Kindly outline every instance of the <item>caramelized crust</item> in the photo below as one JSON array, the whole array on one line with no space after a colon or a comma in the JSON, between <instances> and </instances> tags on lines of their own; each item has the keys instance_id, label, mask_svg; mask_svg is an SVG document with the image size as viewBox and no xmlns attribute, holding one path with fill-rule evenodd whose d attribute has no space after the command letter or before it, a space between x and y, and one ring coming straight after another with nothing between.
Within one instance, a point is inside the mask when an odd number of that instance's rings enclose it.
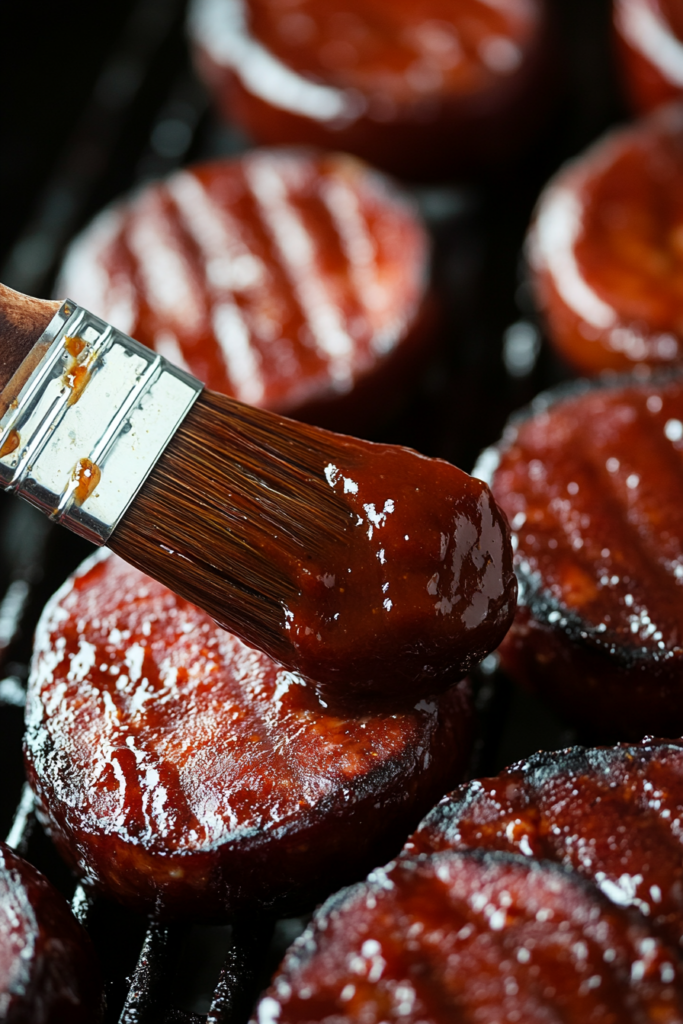
<instances>
[{"instance_id":1,"label":"caramelized crust","mask_svg":"<svg viewBox=\"0 0 683 1024\"><path fill-rule=\"evenodd\" d=\"M404 836L439 796L461 776L468 755L471 732L467 684L403 713L359 716L333 714L301 679L217 627L207 615L113 556L87 565L50 603L39 626L27 705L26 764L46 825L64 856L82 877L124 903L163 918L187 916L218 920L259 905L292 912L311 906L333 888L359 876L398 849Z\"/></svg>"},{"instance_id":2,"label":"caramelized crust","mask_svg":"<svg viewBox=\"0 0 683 1024\"><path fill-rule=\"evenodd\" d=\"M475 0L421 0L302 0L294 10L275 0L195 0L189 21L200 69L228 120L241 124L256 141L267 144L306 143L352 152L393 173L417 179L446 177L450 172L489 164L520 150L538 123L549 89L540 87L549 69L547 12L544 0L509 0L504 4Z\"/></svg>"},{"instance_id":3,"label":"caramelized crust","mask_svg":"<svg viewBox=\"0 0 683 1024\"><path fill-rule=\"evenodd\" d=\"M317 913L309 930L293 945L273 983L255 1009L256 1024L335 1021L447 1024L454 1022L549 1024L679 1022L683 1019L680 966L677 955L652 934L642 918L612 904L584 881L548 863L531 863L512 855L448 852L414 860L404 860L373 873L365 884L333 898Z\"/></svg>"},{"instance_id":4,"label":"caramelized crust","mask_svg":"<svg viewBox=\"0 0 683 1024\"><path fill-rule=\"evenodd\" d=\"M680 105L658 112L649 119L607 135L557 174L541 195L527 246L536 298L545 317L550 339L564 358L581 373L594 374L605 369L628 370L636 364L659 366L681 361L683 352L683 109Z\"/></svg>"},{"instance_id":5,"label":"caramelized crust","mask_svg":"<svg viewBox=\"0 0 683 1024\"><path fill-rule=\"evenodd\" d=\"M63 898L41 874L4 844L0 842L0 1017L5 1024L96 1024L102 1013L102 983L94 952L87 934L74 918Z\"/></svg>"},{"instance_id":6,"label":"caramelized crust","mask_svg":"<svg viewBox=\"0 0 683 1024\"><path fill-rule=\"evenodd\" d=\"M641 744L589 749L577 747L558 753L540 753L500 773L497 777L473 781L444 798L427 816L403 849L406 856L452 849L479 848L512 852L558 862L595 883L615 904L637 908L664 939L679 949L683 944L683 743L649 740Z\"/></svg>"},{"instance_id":7,"label":"caramelized crust","mask_svg":"<svg viewBox=\"0 0 683 1024\"><path fill-rule=\"evenodd\" d=\"M376 373L381 375L385 402L395 402L430 349L434 331L434 312L428 291L429 242L412 203L385 178L349 157L292 150L254 151L238 159L199 164L146 187L100 214L72 245L62 271L57 290L190 371L212 389L248 403L308 420L342 425L353 413L359 421L380 409Z\"/></svg>"},{"instance_id":8,"label":"caramelized crust","mask_svg":"<svg viewBox=\"0 0 683 1024\"><path fill-rule=\"evenodd\" d=\"M501 648L504 665L513 676L551 701L562 713L585 728L616 738L643 736L646 732L676 736L683 732L683 688L681 684L683 642L683 381L677 377L655 383L597 387L564 398L552 394L539 400L532 415L510 426L496 454L491 490L511 522L521 597L516 621Z\"/></svg>"}]
</instances>

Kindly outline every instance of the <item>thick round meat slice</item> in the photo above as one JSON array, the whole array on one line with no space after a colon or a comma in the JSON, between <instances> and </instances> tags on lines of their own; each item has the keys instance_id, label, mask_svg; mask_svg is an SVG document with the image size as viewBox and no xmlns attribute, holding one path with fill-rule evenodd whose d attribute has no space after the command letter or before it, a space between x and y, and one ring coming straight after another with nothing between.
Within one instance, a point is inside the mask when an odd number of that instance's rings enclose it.
<instances>
[{"instance_id":1,"label":"thick round meat slice","mask_svg":"<svg viewBox=\"0 0 683 1024\"><path fill-rule=\"evenodd\" d=\"M683 948L683 742L648 740L641 744L589 749L578 747L555 753L540 753L502 772L498 776L474 781L455 790L429 813L403 849L406 856L449 849L478 848L519 853L528 857L556 861L593 881L612 902L640 910L659 934L674 947Z\"/></svg>"},{"instance_id":2,"label":"thick round meat slice","mask_svg":"<svg viewBox=\"0 0 683 1024\"><path fill-rule=\"evenodd\" d=\"M480 0L421 0L302 0L294 7L275 0L193 0L189 28L196 48L198 67L229 121L240 123L259 144L308 143L352 152L391 172L416 179L445 178L455 170L488 164L519 150L528 139L544 111L549 91L544 81L551 61L548 51L547 11L544 0L508 0L503 4Z\"/></svg>"},{"instance_id":3,"label":"thick round meat slice","mask_svg":"<svg viewBox=\"0 0 683 1024\"><path fill-rule=\"evenodd\" d=\"M631 105L636 112L646 112L669 101L683 96L683 3L679 0L613 0L613 18L617 49L625 90Z\"/></svg>"},{"instance_id":4,"label":"thick round meat slice","mask_svg":"<svg viewBox=\"0 0 683 1024\"><path fill-rule=\"evenodd\" d=\"M683 359L683 105L664 109L643 122L608 134L558 173L541 195L527 246L535 294L544 315L550 339L563 357L580 372L593 374L605 369L629 369L636 365L661 366Z\"/></svg>"},{"instance_id":5,"label":"thick round meat slice","mask_svg":"<svg viewBox=\"0 0 683 1024\"><path fill-rule=\"evenodd\" d=\"M456 1024L475 1021L479 1024L587 1024L590 1020L614 1024L675 1023L683 1020L682 970L677 955L652 934L643 919L609 903L595 888L556 866L500 853L487 854L447 852L413 861L404 860L372 874L368 882L330 900L316 915L308 931L296 942L255 1011L256 1023L332 1022Z\"/></svg>"},{"instance_id":6,"label":"thick round meat slice","mask_svg":"<svg viewBox=\"0 0 683 1024\"><path fill-rule=\"evenodd\" d=\"M102 1017L102 985L99 968L88 936L72 915L64 899L41 874L4 844L0 842L0 1020L5 1024L96 1024Z\"/></svg>"},{"instance_id":7,"label":"thick round meat slice","mask_svg":"<svg viewBox=\"0 0 683 1024\"><path fill-rule=\"evenodd\" d=\"M511 521L521 599L516 618L500 649L505 669L517 680L538 692L568 718L597 735L616 739L640 738L644 735L679 736L683 731L683 378L675 377L657 383L575 388L574 393L551 393L538 399L532 413L509 426L498 448L484 456L474 474L490 479L494 496Z\"/></svg>"},{"instance_id":8,"label":"thick round meat slice","mask_svg":"<svg viewBox=\"0 0 683 1024\"><path fill-rule=\"evenodd\" d=\"M429 290L429 241L412 202L381 175L349 157L298 150L260 150L232 160L219 160L186 168L110 206L72 243L56 289L196 375L212 389L251 404L334 427L372 419L399 402L431 348L436 320Z\"/></svg>"},{"instance_id":9,"label":"thick round meat slice","mask_svg":"<svg viewBox=\"0 0 683 1024\"><path fill-rule=\"evenodd\" d=\"M204 613L113 556L87 565L53 598L39 625L27 704L26 764L45 822L59 849L82 877L124 903L163 918L187 916L218 920L257 906L292 912L312 906L337 885L353 880L395 852L422 814L462 775L469 751L471 726L467 683L401 714L337 715L323 705L299 675L286 671L218 627Z\"/></svg>"}]
</instances>

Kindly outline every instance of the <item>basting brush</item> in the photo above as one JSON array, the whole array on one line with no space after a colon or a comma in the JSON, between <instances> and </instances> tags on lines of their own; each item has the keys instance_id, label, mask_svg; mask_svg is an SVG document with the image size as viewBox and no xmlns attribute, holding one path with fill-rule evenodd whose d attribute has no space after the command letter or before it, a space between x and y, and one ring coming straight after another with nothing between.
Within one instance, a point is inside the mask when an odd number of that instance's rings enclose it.
<instances>
[{"instance_id":1,"label":"basting brush","mask_svg":"<svg viewBox=\"0 0 683 1024\"><path fill-rule=\"evenodd\" d=\"M55 303L24 296L0 285L0 478L4 484L86 539L104 545L206 611L222 626L318 684L321 691L335 697L392 695L413 700L442 689L461 677L501 641L514 615L516 589L508 524L485 485L449 464L400 447L374 444L299 423L204 389L200 382L72 302Z\"/></svg>"}]
</instances>

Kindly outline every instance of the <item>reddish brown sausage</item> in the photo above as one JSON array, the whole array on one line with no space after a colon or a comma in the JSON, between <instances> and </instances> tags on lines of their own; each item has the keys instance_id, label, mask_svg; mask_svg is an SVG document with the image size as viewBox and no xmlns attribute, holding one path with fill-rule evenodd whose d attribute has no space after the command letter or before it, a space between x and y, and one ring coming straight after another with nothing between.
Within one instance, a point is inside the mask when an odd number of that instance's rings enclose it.
<instances>
[{"instance_id":1,"label":"reddish brown sausage","mask_svg":"<svg viewBox=\"0 0 683 1024\"><path fill-rule=\"evenodd\" d=\"M549 66L547 12L544 0L507 0L504 4L478 0L423 0L418 5L411 0L303 0L294 8L272 0L200 0L194 3L189 24L196 47L198 67L229 121L243 126L257 143L306 143L352 152L387 170L414 179L444 179L454 172L490 164L519 151L528 140L546 107Z\"/></svg>"},{"instance_id":2,"label":"reddish brown sausage","mask_svg":"<svg viewBox=\"0 0 683 1024\"><path fill-rule=\"evenodd\" d=\"M551 701L561 713L583 727L610 739L639 738L646 734L678 736L683 730L683 381L678 377L658 383L579 388L571 395L551 394L537 401L531 415L516 421L507 431L498 449L479 464L484 477L485 462L493 458L492 491L511 522L521 597L516 619L500 650L505 667L513 677Z\"/></svg>"},{"instance_id":3,"label":"reddish brown sausage","mask_svg":"<svg viewBox=\"0 0 683 1024\"><path fill-rule=\"evenodd\" d=\"M87 934L76 921L63 898L41 874L4 844L0 842L0 1019L6 1024L96 1024L102 1016L102 983L94 952Z\"/></svg>"},{"instance_id":4,"label":"reddish brown sausage","mask_svg":"<svg viewBox=\"0 0 683 1024\"><path fill-rule=\"evenodd\" d=\"M555 753L540 753L490 778L473 781L446 797L428 815L404 847L407 857L449 849L478 848L506 851L559 862L594 882L615 904L637 908L667 942L683 949L683 742L651 741L641 744L589 749L578 747Z\"/></svg>"},{"instance_id":5,"label":"reddish brown sausage","mask_svg":"<svg viewBox=\"0 0 683 1024\"><path fill-rule=\"evenodd\" d=\"M102 212L70 247L57 290L192 372L214 390L275 411L334 426L365 422L396 406L432 346L435 316L429 289L429 241L412 202L385 178L350 157L297 150L254 151L240 158L195 165L148 186Z\"/></svg>"},{"instance_id":6,"label":"reddish brown sausage","mask_svg":"<svg viewBox=\"0 0 683 1024\"><path fill-rule=\"evenodd\" d=\"M316 915L311 926L290 951L272 984L255 1009L256 1024L359 1021L440 1024L455 1022L546 1024L586 1024L589 1020L615 1024L678 1023L683 1020L682 972L677 955L651 933L644 919L612 904L590 885L554 865L535 863L505 853L446 852L417 860L403 860L375 873L365 884L332 898Z\"/></svg>"},{"instance_id":7,"label":"reddish brown sausage","mask_svg":"<svg viewBox=\"0 0 683 1024\"><path fill-rule=\"evenodd\" d=\"M633 109L638 113L643 113L683 95L683 8L678 0L614 0L613 7L614 30L622 80L626 94Z\"/></svg>"},{"instance_id":8,"label":"reddish brown sausage","mask_svg":"<svg viewBox=\"0 0 683 1024\"><path fill-rule=\"evenodd\" d=\"M550 340L573 368L590 375L606 369L626 370L638 365L660 366L683 361L683 106L666 109L635 125L610 132L557 174L541 195L528 245L534 291L546 321Z\"/></svg>"},{"instance_id":9,"label":"reddish brown sausage","mask_svg":"<svg viewBox=\"0 0 683 1024\"><path fill-rule=\"evenodd\" d=\"M466 683L401 713L356 716L331 713L302 680L214 625L207 615L113 556L84 568L50 603L39 626L28 697L26 753L27 772L50 832L62 853L82 877L126 904L164 918L187 916L222 920L236 911L265 906L285 912L312 905L338 885L358 877L398 850L404 837L437 798L462 775L470 744L469 692Z\"/></svg>"}]
</instances>

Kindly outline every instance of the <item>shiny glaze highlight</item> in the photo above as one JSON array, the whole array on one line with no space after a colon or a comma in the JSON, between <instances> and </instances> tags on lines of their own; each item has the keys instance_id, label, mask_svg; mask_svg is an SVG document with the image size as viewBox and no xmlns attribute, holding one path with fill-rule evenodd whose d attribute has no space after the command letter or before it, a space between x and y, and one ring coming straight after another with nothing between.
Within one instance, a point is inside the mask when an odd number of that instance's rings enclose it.
<instances>
[{"instance_id":1,"label":"shiny glaze highlight","mask_svg":"<svg viewBox=\"0 0 683 1024\"><path fill-rule=\"evenodd\" d=\"M161 918L187 917L217 920L258 907L291 913L311 906L339 884L352 880L398 849L403 837L436 798L462 775L471 742L469 690L463 683L435 701L423 700L404 712L345 716L326 709L299 675L286 671L216 626L207 615L113 556L87 564L52 600L39 625L27 704L26 762L28 775L49 831L61 852L82 878L123 903Z\"/></svg>"},{"instance_id":2,"label":"shiny glaze highlight","mask_svg":"<svg viewBox=\"0 0 683 1024\"><path fill-rule=\"evenodd\" d=\"M616 46L625 93L634 111L641 114L683 96L683 3L679 0L613 0L613 21Z\"/></svg>"}]
</instances>

